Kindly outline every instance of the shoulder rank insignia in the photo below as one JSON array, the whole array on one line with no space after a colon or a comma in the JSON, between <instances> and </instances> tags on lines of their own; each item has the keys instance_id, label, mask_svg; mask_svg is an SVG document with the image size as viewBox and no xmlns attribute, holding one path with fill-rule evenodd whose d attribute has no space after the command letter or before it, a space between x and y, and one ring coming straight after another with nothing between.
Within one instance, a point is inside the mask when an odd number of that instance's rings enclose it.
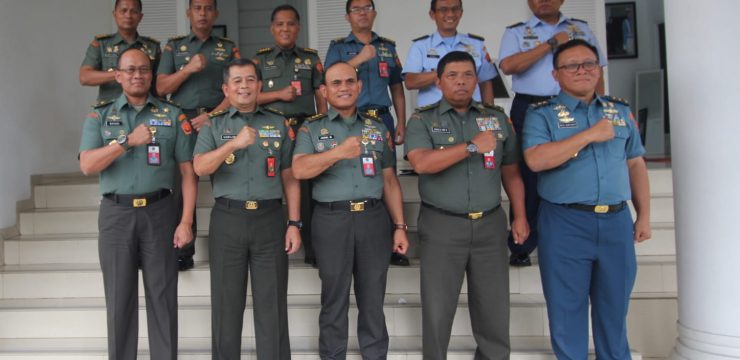
<instances>
[{"instance_id":1,"label":"shoulder rank insignia","mask_svg":"<svg viewBox=\"0 0 740 360\"><path fill-rule=\"evenodd\" d=\"M306 118L306 121L311 122L319 120L328 116L327 114L317 114L310 117Z\"/></svg>"},{"instance_id":2,"label":"shoulder rank insignia","mask_svg":"<svg viewBox=\"0 0 740 360\"><path fill-rule=\"evenodd\" d=\"M269 107L263 107L262 109L266 111L280 116L285 117L285 113L282 112L282 111Z\"/></svg>"},{"instance_id":3,"label":"shoulder rank insignia","mask_svg":"<svg viewBox=\"0 0 740 360\"><path fill-rule=\"evenodd\" d=\"M208 115L209 118L214 118L222 115L228 112L228 109L224 109L217 111L213 112Z\"/></svg>"},{"instance_id":4,"label":"shoulder rank insignia","mask_svg":"<svg viewBox=\"0 0 740 360\"><path fill-rule=\"evenodd\" d=\"M234 43L233 40L230 39L226 37L213 36L215 37L221 41L226 42Z\"/></svg>"},{"instance_id":5,"label":"shoulder rank insignia","mask_svg":"<svg viewBox=\"0 0 740 360\"><path fill-rule=\"evenodd\" d=\"M436 103L431 104L415 109L416 112L421 112L429 110L437 107L439 103L440 102L436 102Z\"/></svg>"},{"instance_id":6,"label":"shoulder rank insignia","mask_svg":"<svg viewBox=\"0 0 740 360\"><path fill-rule=\"evenodd\" d=\"M617 97L609 95L604 95L603 98L607 99L607 100L625 105L629 106L629 105L628 101L622 98Z\"/></svg>"},{"instance_id":7,"label":"shoulder rank insignia","mask_svg":"<svg viewBox=\"0 0 740 360\"><path fill-rule=\"evenodd\" d=\"M373 115L367 112L361 112L361 117L373 120L377 122L381 122L382 124L382 119L375 115Z\"/></svg>"},{"instance_id":8,"label":"shoulder rank insignia","mask_svg":"<svg viewBox=\"0 0 740 360\"><path fill-rule=\"evenodd\" d=\"M473 34L472 33L468 33L468 36L471 38L481 41L485 41L485 38L479 35Z\"/></svg>"},{"instance_id":9,"label":"shoulder rank insignia","mask_svg":"<svg viewBox=\"0 0 740 360\"><path fill-rule=\"evenodd\" d=\"M549 104L550 102L549 100L545 100L543 101L537 102L530 105L533 109L537 109L545 106Z\"/></svg>"},{"instance_id":10,"label":"shoulder rank insignia","mask_svg":"<svg viewBox=\"0 0 740 360\"><path fill-rule=\"evenodd\" d=\"M95 108L95 109L104 107L111 104L115 101L115 99L111 99L109 100L103 100L96 103L91 107Z\"/></svg>"},{"instance_id":11,"label":"shoulder rank insignia","mask_svg":"<svg viewBox=\"0 0 740 360\"><path fill-rule=\"evenodd\" d=\"M380 40L385 42L390 43L390 44L395 46L396 44L397 43L393 40L385 37L378 37Z\"/></svg>"},{"instance_id":12,"label":"shoulder rank insignia","mask_svg":"<svg viewBox=\"0 0 740 360\"><path fill-rule=\"evenodd\" d=\"M95 38L96 40L100 40L113 37L116 34L98 34L100 35L96 35Z\"/></svg>"},{"instance_id":13,"label":"shoulder rank insignia","mask_svg":"<svg viewBox=\"0 0 740 360\"><path fill-rule=\"evenodd\" d=\"M346 38L347 37L339 37L332 40L332 41L336 43L344 42Z\"/></svg>"},{"instance_id":14,"label":"shoulder rank insignia","mask_svg":"<svg viewBox=\"0 0 740 360\"><path fill-rule=\"evenodd\" d=\"M426 34L428 35L426 35L413 39L412 42L420 41L430 37L430 35Z\"/></svg>"},{"instance_id":15,"label":"shoulder rank insignia","mask_svg":"<svg viewBox=\"0 0 740 360\"><path fill-rule=\"evenodd\" d=\"M505 109L502 107L498 105L492 104L484 104L484 107L489 109L493 109L494 110L505 114Z\"/></svg>"},{"instance_id":16,"label":"shoulder rank insignia","mask_svg":"<svg viewBox=\"0 0 740 360\"><path fill-rule=\"evenodd\" d=\"M571 21L581 22L582 23L587 24L587 21L575 18L570 18Z\"/></svg>"},{"instance_id":17,"label":"shoulder rank insignia","mask_svg":"<svg viewBox=\"0 0 740 360\"><path fill-rule=\"evenodd\" d=\"M519 22L508 26L506 27L510 29L512 28L516 28L517 27L526 24L523 22Z\"/></svg>"},{"instance_id":18,"label":"shoulder rank insignia","mask_svg":"<svg viewBox=\"0 0 740 360\"><path fill-rule=\"evenodd\" d=\"M309 53L316 55L318 55L318 51L314 49L310 48L302 48L303 51Z\"/></svg>"},{"instance_id":19,"label":"shoulder rank insignia","mask_svg":"<svg viewBox=\"0 0 740 360\"><path fill-rule=\"evenodd\" d=\"M179 110L181 107L181 105L177 103L170 99L162 98L156 98L159 100L163 102L174 106L178 108Z\"/></svg>"},{"instance_id":20,"label":"shoulder rank insignia","mask_svg":"<svg viewBox=\"0 0 740 360\"><path fill-rule=\"evenodd\" d=\"M271 47L267 47L263 48L260 48L257 52L257 54L263 54L271 52L274 49Z\"/></svg>"},{"instance_id":21,"label":"shoulder rank insignia","mask_svg":"<svg viewBox=\"0 0 740 360\"><path fill-rule=\"evenodd\" d=\"M140 39L141 38L144 40L158 44L161 42L151 37L147 36L140 35Z\"/></svg>"},{"instance_id":22,"label":"shoulder rank insignia","mask_svg":"<svg viewBox=\"0 0 740 360\"><path fill-rule=\"evenodd\" d=\"M188 35L182 35L178 36L172 37L167 40L170 42L174 42L185 38Z\"/></svg>"}]
</instances>

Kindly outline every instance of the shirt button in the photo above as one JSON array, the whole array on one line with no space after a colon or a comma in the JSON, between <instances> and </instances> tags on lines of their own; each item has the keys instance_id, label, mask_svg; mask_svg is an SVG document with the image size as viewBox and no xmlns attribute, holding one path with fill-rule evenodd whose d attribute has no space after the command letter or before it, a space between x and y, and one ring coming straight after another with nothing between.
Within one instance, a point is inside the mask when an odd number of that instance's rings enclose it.
<instances>
[{"instance_id":1,"label":"shirt button","mask_svg":"<svg viewBox=\"0 0 740 360\"><path fill-rule=\"evenodd\" d=\"M358 185L354 185L354 188L358 188L359 186Z\"/></svg>"}]
</instances>

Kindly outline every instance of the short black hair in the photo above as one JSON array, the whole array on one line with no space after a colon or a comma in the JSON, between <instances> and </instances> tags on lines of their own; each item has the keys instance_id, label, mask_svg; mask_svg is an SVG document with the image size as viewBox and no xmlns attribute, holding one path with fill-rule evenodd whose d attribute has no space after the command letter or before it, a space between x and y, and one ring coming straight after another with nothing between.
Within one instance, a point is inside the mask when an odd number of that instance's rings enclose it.
<instances>
[{"instance_id":1,"label":"short black hair","mask_svg":"<svg viewBox=\"0 0 740 360\"><path fill-rule=\"evenodd\" d=\"M349 14L350 12L351 4L355 1L360 1L358 0L347 0L346 5L346 14ZM373 7L373 9L375 9L375 5L373 0L370 0L371 4Z\"/></svg>"},{"instance_id":2,"label":"short black hair","mask_svg":"<svg viewBox=\"0 0 740 360\"><path fill-rule=\"evenodd\" d=\"M143 11L143 7L142 2L141 0L135 0L135 2L137 2L139 6L139 11ZM114 9L117 9L120 1L122 0L115 0Z\"/></svg>"},{"instance_id":3,"label":"short black hair","mask_svg":"<svg viewBox=\"0 0 740 360\"><path fill-rule=\"evenodd\" d=\"M272 23L275 19L276 14L281 11L292 11L295 15L296 19L300 24L300 15L296 8L291 5L287 4L283 4L283 5L278 6L272 11L271 16L271 21Z\"/></svg>"},{"instance_id":4,"label":"short black hair","mask_svg":"<svg viewBox=\"0 0 740 360\"><path fill-rule=\"evenodd\" d=\"M258 82L262 80L261 72L257 66L252 60L245 58L240 58L238 59L234 59L225 66L222 72L223 80L224 84L228 82L230 75L230 69L234 67L252 66L255 70Z\"/></svg>"},{"instance_id":5,"label":"short black hair","mask_svg":"<svg viewBox=\"0 0 740 360\"><path fill-rule=\"evenodd\" d=\"M214 8L217 9L218 9L217 0L214 0ZM193 6L192 5L192 1L194 0L189 0L189 7Z\"/></svg>"},{"instance_id":6,"label":"short black hair","mask_svg":"<svg viewBox=\"0 0 740 360\"><path fill-rule=\"evenodd\" d=\"M431 0L431 4L430 7L431 11L436 11L436 8L437 0ZM460 5L462 8L462 0L460 0Z\"/></svg>"},{"instance_id":7,"label":"short black hair","mask_svg":"<svg viewBox=\"0 0 740 360\"><path fill-rule=\"evenodd\" d=\"M120 70L120 66L121 60L127 52L134 51L138 51L145 55L146 58L149 64L151 70L152 70L152 75L156 69L151 69L152 65L153 65L151 58L142 50L138 48L134 47L130 47L119 54L116 64L116 68Z\"/></svg>"},{"instance_id":8,"label":"short black hair","mask_svg":"<svg viewBox=\"0 0 740 360\"><path fill-rule=\"evenodd\" d=\"M472 64L477 76L477 70L475 62L473 58L469 53L461 51L452 51L443 56L439 62L437 66L437 77L441 78L447 65L447 64L455 62L469 62Z\"/></svg>"},{"instance_id":9,"label":"short black hair","mask_svg":"<svg viewBox=\"0 0 740 360\"><path fill-rule=\"evenodd\" d=\"M355 69L355 78L359 81L359 77L357 72L357 68L346 62L342 61L337 61L325 69L322 78L322 84L327 86L326 81L326 75L330 69L338 65L343 64L347 65Z\"/></svg>"},{"instance_id":10,"label":"short black hair","mask_svg":"<svg viewBox=\"0 0 740 360\"><path fill-rule=\"evenodd\" d=\"M561 53L566 50L579 46L582 46L587 48L593 52L596 57L596 61L598 62L600 61L598 52L597 48L588 42L584 40L580 39L574 39L560 45L556 48L553 57L553 69L558 69L558 61Z\"/></svg>"}]
</instances>

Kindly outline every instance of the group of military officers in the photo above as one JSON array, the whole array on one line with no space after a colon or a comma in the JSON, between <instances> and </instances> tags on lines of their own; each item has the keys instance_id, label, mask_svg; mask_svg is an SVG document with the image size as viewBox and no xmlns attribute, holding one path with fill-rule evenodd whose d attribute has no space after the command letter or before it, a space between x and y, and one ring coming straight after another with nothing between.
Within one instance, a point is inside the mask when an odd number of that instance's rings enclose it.
<instances>
[{"instance_id":1,"label":"group of military officers","mask_svg":"<svg viewBox=\"0 0 740 360\"><path fill-rule=\"evenodd\" d=\"M630 359L625 316L636 272L634 242L650 238L648 181L641 142L627 103L602 93L605 59L586 23L560 14L561 0L527 0L534 17L507 28L500 46L500 68L513 76L514 100L511 119L495 104L492 81L498 74L481 37L456 31L463 13L462 0L431 0L429 15L438 31L414 40L403 67L393 42L371 31L377 14L373 0L347 0L345 13L352 33L331 43L323 66L316 50L296 46L300 25L300 13L290 5L276 6L270 17L275 46L259 50L252 60L242 59L234 42L211 34L218 14L216 0L189 0L190 34L170 39L161 53L158 42L136 32L143 15L141 0L116 0L113 13L119 32L94 38L79 72L82 85L99 86L98 103L85 119L79 157L83 174L100 174L99 250L108 316L109 359L137 358L138 269L143 272L151 359L177 358L177 271L192 268L198 176L210 176L215 201L210 220L208 245L211 283L212 358L240 359L248 274L251 270L256 350L258 359L290 359L287 306L288 256L304 246L307 263L316 264L321 282L319 354L322 359L344 359L347 354L349 294L353 281L358 310L357 334L363 359L386 359L389 343L383 308L389 262L407 266L408 240L394 146L405 143L405 154L418 176L422 202L418 222L424 359L445 359L463 278L467 275L469 311L479 359L509 359L509 265L531 265L529 254L540 241L539 261L555 355L562 359L585 359L588 351L588 311L590 299L597 358ZM417 110L406 120L404 85L419 92ZM501 205L501 185L510 198L510 232ZM632 199L638 214L635 224L625 203Z\"/></svg>"}]
</instances>

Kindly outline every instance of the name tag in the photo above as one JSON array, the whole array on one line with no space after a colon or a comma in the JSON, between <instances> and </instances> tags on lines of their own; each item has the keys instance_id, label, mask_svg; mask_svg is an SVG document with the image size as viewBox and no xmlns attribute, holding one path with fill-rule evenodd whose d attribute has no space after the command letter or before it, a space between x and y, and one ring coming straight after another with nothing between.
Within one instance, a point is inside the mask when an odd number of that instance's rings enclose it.
<instances>
[{"instance_id":1,"label":"name tag","mask_svg":"<svg viewBox=\"0 0 740 360\"><path fill-rule=\"evenodd\" d=\"M236 134L225 134L221 136L221 140L231 140L235 138L236 136Z\"/></svg>"},{"instance_id":2,"label":"name tag","mask_svg":"<svg viewBox=\"0 0 740 360\"><path fill-rule=\"evenodd\" d=\"M106 126L122 126L122 122L120 121L106 121Z\"/></svg>"},{"instance_id":3,"label":"name tag","mask_svg":"<svg viewBox=\"0 0 740 360\"><path fill-rule=\"evenodd\" d=\"M447 134L451 133L450 129L449 128L437 127L432 127L432 132L437 133L443 133Z\"/></svg>"},{"instance_id":4,"label":"name tag","mask_svg":"<svg viewBox=\"0 0 740 360\"><path fill-rule=\"evenodd\" d=\"M436 54L427 54L426 57L429 58L440 58L440 55Z\"/></svg>"},{"instance_id":5,"label":"name tag","mask_svg":"<svg viewBox=\"0 0 740 360\"><path fill-rule=\"evenodd\" d=\"M318 140L322 141L327 140L333 140L335 138L334 135L322 135L318 137Z\"/></svg>"}]
</instances>

